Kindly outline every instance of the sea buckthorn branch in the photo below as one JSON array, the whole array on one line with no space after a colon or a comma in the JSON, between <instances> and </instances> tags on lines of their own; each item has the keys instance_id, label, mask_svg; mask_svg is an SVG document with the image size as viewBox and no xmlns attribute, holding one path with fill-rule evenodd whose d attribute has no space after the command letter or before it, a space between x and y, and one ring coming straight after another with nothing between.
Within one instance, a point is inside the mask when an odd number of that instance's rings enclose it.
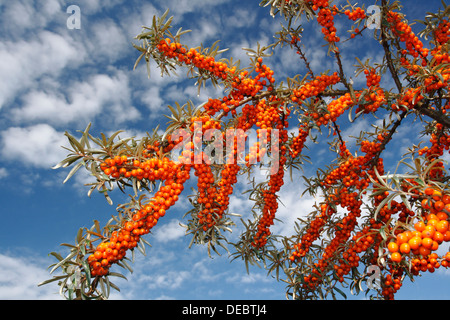
<instances>
[{"instance_id":1,"label":"sea buckthorn branch","mask_svg":"<svg viewBox=\"0 0 450 320\"><path fill-rule=\"evenodd\" d=\"M402 284L397 282L397 279L399 282L402 273L396 268L391 268L390 272L395 275L395 280L396 284L395 290L398 290L398 286ZM390 298L392 293L393 292L388 289L387 289L383 291L383 293L386 298ZM401 212L407 212L407 208L404 203L403 205L402 203L398 206L402 207ZM377 223L374 219L374 225L380 228L379 224L378 226L375 224ZM395 124L396 128L399 124L400 126L400 121ZM407 98L408 100L403 100L403 98L402 98L401 102L405 101L407 101L411 98ZM390 216L390 214L384 214L385 217L386 216ZM390 275L385 278L390 279ZM388 280L386 283L389 283L386 285L390 285ZM407 115L403 112L403 116ZM383 214L385 210L385 209L382 210ZM395 131L391 131L391 135L393 132ZM385 141L389 141L391 139L389 139ZM404 218L407 215L403 215ZM374 252L377 253L376 249ZM406 97L406 95L403 96ZM384 196L387 197L387 195ZM376 258L375 261L377 260Z\"/></svg>"},{"instance_id":2,"label":"sea buckthorn branch","mask_svg":"<svg viewBox=\"0 0 450 320\"><path fill-rule=\"evenodd\" d=\"M398 94L380 86L386 67L360 63L356 70L367 78L365 84L356 89L345 76L339 48L340 34L334 19L351 20L350 41L367 28L360 26L367 18L363 8L355 5L333 6L326 0L264 0L261 5L271 6L271 14L282 13L290 22L278 34L278 42L266 48L245 49L251 60L249 68L239 69L239 62L215 58L222 52L215 43L209 48L189 48L181 43L182 28L175 35L171 33L172 18L165 13L137 37L141 44L134 47L141 53L134 67L143 59L156 62L163 75L184 67L199 90L207 81L224 86L226 95L210 99L196 108L190 103L168 107L170 121L163 135L155 133L139 140L119 138L120 131L109 137L94 138L87 127L79 140L67 133L71 147L69 156L54 168L72 166L65 181L83 166L98 180L90 186L89 195L97 188L112 204L109 193L115 183L123 192L131 187L135 193L130 202L116 206L118 213L101 229L97 221L91 229L80 229L75 245L64 244L71 250L66 258L54 253L59 262L52 266L52 272L60 268L64 274L45 282L59 281L61 292L68 298L107 298L110 287L117 288L108 277L122 275L111 270L114 264L131 271L128 262L137 249L145 253L145 237L178 201L185 184L193 175L197 179L195 192L188 198L193 208L184 215L189 219L183 225L192 237L191 244L207 244L209 254L220 245L228 252L227 243L236 249L230 256L244 259L246 266L260 263L279 278L280 269L286 274L287 295L296 298L314 298L335 297L347 280L355 284L367 279L366 270L371 264L380 268L381 286L375 292L377 298L392 299L406 277L412 278L425 271L432 272L440 266L448 267L450 254L439 256L434 252L443 243L450 240L448 225L450 211L449 180L442 159L450 146L447 111L450 107L448 94L449 24L444 11L426 21L424 34L431 34L430 49L413 33L395 3L389 8L382 1L382 11L386 22L382 24L381 41L390 74L397 86ZM309 138L315 143L314 130L321 132L321 126L328 126L336 137L329 148L337 153L336 163L319 170L316 178L307 179L306 192L321 198L308 215L295 223L295 234L288 238L272 234L271 227L277 219L280 191L286 179L285 171L302 167L307 156L302 153ZM382 153L406 117L414 112L432 117L433 121L425 124L423 133L430 138L430 147L411 147L411 171L406 174L385 174ZM263 157L268 156L278 164L263 183L250 185L249 199L253 201L253 221L242 221L244 229L237 243L229 243L225 235L235 224L228 210L238 175L248 174L249 180ZM301 27L293 27L294 18L315 19L336 65L336 72L314 73L300 46ZM287 86L277 83L274 71L263 61L267 50L278 45L288 44L299 54L308 71L305 76L296 75L287 79ZM336 122L347 112L352 123L364 114L388 115L390 123L377 126L374 133L364 132L356 140L358 154L351 154ZM248 146L250 153L243 155L251 128L255 129L258 141ZM435 228L434 234L421 233L419 245L419 221ZM299 119L298 129L288 136L289 122L295 114ZM212 162L212 149L215 155L222 155L226 163ZM221 141L227 141L229 149L225 150ZM214 136L205 137L213 129Z\"/></svg>"},{"instance_id":3,"label":"sea buckthorn branch","mask_svg":"<svg viewBox=\"0 0 450 320\"><path fill-rule=\"evenodd\" d=\"M353 90L352 84L349 84L344 74L342 63L339 50L334 50L334 52L339 70L339 74L340 80L344 85L347 89L348 91L352 92Z\"/></svg>"},{"instance_id":4,"label":"sea buckthorn branch","mask_svg":"<svg viewBox=\"0 0 450 320\"><path fill-rule=\"evenodd\" d=\"M295 46L297 50L297 52L300 56L301 58L304 62L310 76L313 77L314 77L314 73L310 66L309 62L306 57L302 50L302 49L297 42L295 42Z\"/></svg>"},{"instance_id":5,"label":"sea buckthorn branch","mask_svg":"<svg viewBox=\"0 0 450 320\"><path fill-rule=\"evenodd\" d=\"M315 288L318 285L317 282L319 279L316 273L316 276L310 277L305 277L304 281L309 282L310 282L312 278L314 280L310 285L311 288ZM339 267L335 265L334 268L339 276L339 281L342 282L343 280L342 276L348 273L341 267L340 269ZM323 269L324 265L323 264L327 265L329 259L327 259L322 261L322 269L319 273L323 274L324 270ZM358 261L359 257L357 255L350 259L353 261ZM369 239L370 243L372 243L372 237L367 238ZM347 266L352 265L352 263L348 263L344 264ZM291 255L291 260L295 258L295 253L292 257ZM331 242L331 248L335 249L334 248L334 246ZM398 126L400 122L396 122L396 127ZM381 136L381 140L383 140L383 136ZM351 254L354 254L353 250ZM392 131L391 132L391 133L395 131L396 130ZM380 136L378 138L380 141ZM314 224L310 224L311 226ZM351 269L347 269L348 271ZM330 257L325 257L328 258Z\"/></svg>"},{"instance_id":6,"label":"sea buckthorn branch","mask_svg":"<svg viewBox=\"0 0 450 320\"><path fill-rule=\"evenodd\" d=\"M133 153L140 155L144 160L129 155L119 154L133 150L127 143L130 139L121 140L117 143L113 140L117 133L109 138L95 139L89 133L90 124L78 142L73 136L66 133L72 146L76 150L71 150L76 156L70 155L54 168L68 165L81 159L80 163L85 165L89 162L93 162L90 168L101 186L106 181L121 181L124 186L132 186L124 181L124 179L132 180L132 185L138 190L143 184L135 182L162 180L164 184L149 201L142 202L142 195L139 200L118 207L123 214L113 218L117 225L109 223L105 226L105 233L101 233L96 223L96 232L86 230L85 234L80 233L77 239L77 246L70 246L72 250L68 257L60 260L65 263L71 263L84 271L86 275L82 277L79 283L83 290L77 289L77 298L107 298L109 290L102 290L101 294L97 295L96 285L100 283L103 289L107 283L107 288L116 286L108 280L107 275L121 275L108 271L112 264L117 264L130 270L124 259L127 250L137 247L141 239L142 235L146 234L176 201L183 188L183 184L189 177L189 167L183 167L170 161L167 157L159 158L163 151L168 152L172 146L168 143L164 148L156 139L152 144L148 144L143 151L143 142ZM73 276L69 272L61 286L61 292L69 291L69 298L73 298L73 291L67 279ZM90 145L89 138L103 149L86 149ZM73 175L81 166L77 165L70 171L65 181ZM102 240L96 249L92 246L94 241ZM82 248L77 250L75 261L70 260L75 256L73 248ZM91 154L101 154L103 158L95 158ZM89 286L85 284L95 277L94 281ZM89 239L90 235L99 236L94 240ZM52 281L62 279L61 277L55 277ZM143 139L144 143L153 139ZM55 267L64 267L61 263ZM97 277L102 277L103 280L99 281ZM144 245L138 247L142 251ZM91 287L87 292L83 289ZM88 261L89 267L85 266ZM154 155L158 151L158 156ZM83 258L88 255L88 259Z\"/></svg>"},{"instance_id":7,"label":"sea buckthorn branch","mask_svg":"<svg viewBox=\"0 0 450 320\"><path fill-rule=\"evenodd\" d=\"M432 272L441 266L448 267L448 261L446 253L440 258L435 252L444 241L450 240L450 232L448 232L448 212L445 206L450 199L444 191L448 186L444 183L439 181L439 177L434 176L429 165L426 171L418 172L416 178L411 179L409 175L390 175L401 182L396 185L403 185L402 189L397 189L385 182L379 185L380 192L387 190L393 193L387 198L390 202L390 207L400 207L404 217L400 216L396 226L388 225L389 231L385 233L384 239L389 253L384 253L380 258L394 262L390 266L390 274L407 274L411 277L419 275L419 272ZM385 299L392 299L401 286L401 281L394 287L390 281L388 275L384 284L382 294ZM414 211L409 210L413 206L406 202L396 203L392 196L399 195L410 197L413 203L417 205L420 210ZM434 187L429 187L432 180ZM386 190L382 185L390 187ZM425 163L429 162L425 158ZM439 171L444 172L443 168ZM406 184L400 181L408 182Z\"/></svg>"},{"instance_id":8,"label":"sea buckthorn branch","mask_svg":"<svg viewBox=\"0 0 450 320\"><path fill-rule=\"evenodd\" d=\"M398 68L395 69L391 54L391 50L387 40L386 31L385 29L389 28L394 34L394 40L398 39L406 44L406 49L401 50L403 56L404 55L409 54L416 58L420 56L422 60L421 66L425 67L429 63L427 57L429 55L429 51L427 48L423 48L423 44L411 30L407 23L401 21L399 14L386 9L384 13L390 26L381 28L381 36L383 48L385 52L385 56L387 60L387 64L399 92L403 91L402 85L397 72ZM413 108L420 112L447 126L450 124L450 120L448 117L438 113L433 110L428 108L428 100L422 101L418 98ZM448 35L440 38L443 41L448 40ZM404 66L406 62L406 58L402 58L402 63ZM422 87L430 90L429 82L428 85ZM384 9L387 1L383 1L383 7ZM409 63L405 65L409 68L412 68ZM415 64L416 70L421 67ZM442 86L446 86L443 83Z\"/></svg>"},{"instance_id":9,"label":"sea buckthorn branch","mask_svg":"<svg viewBox=\"0 0 450 320\"><path fill-rule=\"evenodd\" d=\"M381 30L382 45L384 50L387 63L388 67L396 85L399 92L402 92L402 85L398 76L397 71L394 66L393 63L391 55L391 51L389 45L387 41L386 32L383 26Z\"/></svg>"},{"instance_id":10,"label":"sea buckthorn branch","mask_svg":"<svg viewBox=\"0 0 450 320\"><path fill-rule=\"evenodd\" d=\"M278 41L274 44L274 48L279 45L282 47L286 42L291 48L295 48L296 52L304 63L308 71L308 73L312 77L314 77L314 73L311 68L310 64L306 56L303 52L301 45L301 40L302 34L304 30L301 25L296 28L291 27L293 17L289 18L287 29L283 24L282 26L282 30L276 34L276 38Z\"/></svg>"},{"instance_id":11,"label":"sea buckthorn branch","mask_svg":"<svg viewBox=\"0 0 450 320\"><path fill-rule=\"evenodd\" d=\"M377 151L379 144L376 143L372 144L367 141L361 141L361 151L367 153L366 157L361 156L357 157L353 157L349 152L344 143L340 143L340 155L342 158L342 162L323 179L321 183L322 186L326 186L325 191L332 190L339 190L339 192L332 192L328 197L334 201L333 205L340 204L340 194L345 194L348 188L356 188L361 191L368 187L367 179L363 173L366 169L369 175L375 175L371 171L371 167L367 167L366 163L372 158L372 153ZM382 162L378 162L377 166L379 170L382 170ZM321 209L327 209L326 206ZM342 187L340 186L342 182Z\"/></svg>"},{"instance_id":12,"label":"sea buckthorn branch","mask_svg":"<svg viewBox=\"0 0 450 320\"><path fill-rule=\"evenodd\" d=\"M141 241L146 242L140 237L148 232L176 201L183 188L183 184L189 177L182 165L173 163L166 157L159 159L143 152L144 156L151 159L142 161L136 159L131 161L127 155L119 156L118 145L123 147L124 142L117 144L110 138L104 148L110 151L114 148L117 153L114 157L107 155L100 161L100 165L91 166L91 170L96 174L98 180L108 180L110 176L113 180L130 179L134 182L146 180L151 181L160 180L164 183L150 200L144 201L142 194L139 200L133 200L128 204L118 206L119 212L119 217L113 217L105 227L103 235L96 223L96 231L86 230L85 234L80 233L77 239L77 247L82 246L77 252L75 262L68 260L74 257L73 251L75 247L71 246L72 252L63 262L71 263L84 270L86 276L81 279L82 291L77 294L77 298L92 298L96 289L96 284L100 283L103 288L107 282L107 288L116 286L108 280L107 275L122 275L108 271L113 263L131 269L125 261L126 251L137 247L143 252L144 245L138 246ZM88 129L86 129L80 141L70 139L75 147L79 150L83 147L82 143L87 145ZM69 292L69 297L73 295L72 288L66 288L67 280L61 284L63 289ZM94 297L98 298L107 298L109 290L102 290L101 294ZM151 145L147 145L146 150L153 150L160 144L156 141ZM85 154L102 152L82 148ZM102 241L97 247L93 247L93 243L99 240ZM93 283L86 285L93 277L96 277ZM93 240L88 237L96 235L97 239ZM64 165L67 161L62 161L59 165ZM103 175L98 173L99 167ZM103 277L100 282L97 277ZM84 289L90 287L87 293ZM86 163L85 159L79 163ZM89 267L85 266L87 260ZM99 142L98 138L93 141ZM115 226L111 223L115 221Z\"/></svg>"},{"instance_id":13,"label":"sea buckthorn branch","mask_svg":"<svg viewBox=\"0 0 450 320\"><path fill-rule=\"evenodd\" d=\"M310 66L308 61L299 44L300 39L298 35L298 30L289 30L288 33L290 34L294 33L290 42L290 44L294 46L297 50L296 54L299 54L302 60L303 60L308 71L307 75L314 79L314 73ZM338 134L340 141L342 141L342 138L340 134L340 131L335 121L332 121L333 125L337 134ZM323 103L324 103L323 99L324 91L318 91L316 97ZM299 136L295 138L295 140L300 139L304 136L305 131L300 128ZM294 153L290 152L294 159L302 151L295 151ZM340 69L341 81L342 83L343 76L342 65L340 65ZM292 101L296 102L298 98L296 94L295 97L292 97ZM308 99L302 95L301 98L303 100ZM332 80L330 84L335 84ZM319 77L316 81L320 81ZM338 59L339 64L341 59ZM297 140L292 142L297 143ZM280 39L281 42L284 39ZM300 148L304 145L302 144ZM345 86L348 88L348 85Z\"/></svg>"},{"instance_id":14,"label":"sea buckthorn branch","mask_svg":"<svg viewBox=\"0 0 450 320\"><path fill-rule=\"evenodd\" d=\"M372 167L373 166L377 163L379 158L381 154L385 149L387 145L392 139L393 136L397 129L401 124L402 120L406 117L407 113L407 111L403 111L399 116L397 120L389 131L388 133L379 134L377 138L381 143L379 150L368 164L368 166Z\"/></svg>"},{"instance_id":15,"label":"sea buckthorn branch","mask_svg":"<svg viewBox=\"0 0 450 320\"><path fill-rule=\"evenodd\" d=\"M206 79L210 79L213 85L220 83L228 84L234 80L238 75L235 74L237 70L236 66L229 67L226 62L215 61L215 56L227 50L219 50L217 43L213 44L211 48L194 48L188 49L180 43L181 35L189 31L178 31L176 35L172 35L170 31L172 17L165 21L168 11L166 11L162 17L158 19L157 23L154 21L151 28L144 28L144 31L135 38L143 43L139 46L134 44L134 47L142 53L135 62L135 69L144 56L147 64L147 69L150 70L150 61L155 61L160 69L162 74L169 74L170 70L175 71L177 66L190 66L187 74L197 78L196 85L200 88ZM197 72L193 71L196 67Z\"/></svg>"},{"instance_id":16,"label":"sea buckthorn branch","mask_svg":"<svg viewBox=\"0 0 450 320\"><path fill-rule=\"evenodd\" d=\"M233 106L224 109L215 119L220 120L228 114L228 112L232 112L238 108L251 102L256 102L274 95L273 91L266 91L255 95L255 96L248 97L244 99L243 100L233 104Z\"/></svg>"},{"instance_id":17,"label":"sea buckthorn branch","mask_svg":"<svg viewBox=\"0 0 450 320\"><path fill-rule=\"evenodd\" d=\"M415 109L419 111L421 113L428 116L433 119L442 124L447 128L450 128L450 118L437 111L432 109L429 107L430 105L429 101L418 101L416 105L415 104Z\"/></svg>"}]
</instances>

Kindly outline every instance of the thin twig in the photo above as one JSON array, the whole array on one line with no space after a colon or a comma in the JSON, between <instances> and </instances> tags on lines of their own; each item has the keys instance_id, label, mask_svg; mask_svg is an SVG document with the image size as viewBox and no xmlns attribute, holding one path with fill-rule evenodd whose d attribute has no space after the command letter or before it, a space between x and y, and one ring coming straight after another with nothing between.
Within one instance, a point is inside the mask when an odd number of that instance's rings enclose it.
<instances>
[{"instance_id":1,"label":"thin twig","mask_svg":"<svg viewBox=\"0 0 450 320\"><path fill-rule=\"evenodd\" d=\"M340 57L340 53L337 51L336 50L335 54L337 61L337 62L339 69L339 74L341 81L348 90L351 91L350 87L345 77L343 69L342 62Z\"/></svg>"},{"instance_id":2,"label":"thin twig","mask_svg":"<svg viewBox=\"0 0 450 320\"><path fill-rule=\"evenodd\" d=\"M295 43L294 45L297 50L298 53L304 62L306 67L307 68L309 72L308 72L311 76L311 78L314 78L314 73L311 68L309 63L305 55L301 49L301 47L297 44L299 43Z\"/></svg>"},{"instance_id":3,"label":"thin twig","mask_svg":"<svg viewBox=\"0 0 450 320\"><path fill-rule=\"evenodd\" d=\"M393 126L390 130L388 135L383 140L381 144L380 149L375 156L375 157L372 158L368 164L369 167L374 167L378 161L378 160L385 148L387 144L392 138L393 135L397 129L400 125L403 119L404 119L408 112L406 111L405 111L400 114L399 119L395 122Z\"/></svg>"},{"instance_id":4,"label":"thin twig","mask_svg":"<svg viewBox=\"0 0 450 320\"><path fill-rule=\"evenodd\" d=\"M392 58L389 45L387 39L384 26L381 27L381 31L382 45L384 50L387 63L388 67L396 85L399 92L401 93L402 91L402 85L399 78L396 70L393 64ZM384 10L386 6L386 0L382 0L382 6Z\"/></svg>"}]
</instances>

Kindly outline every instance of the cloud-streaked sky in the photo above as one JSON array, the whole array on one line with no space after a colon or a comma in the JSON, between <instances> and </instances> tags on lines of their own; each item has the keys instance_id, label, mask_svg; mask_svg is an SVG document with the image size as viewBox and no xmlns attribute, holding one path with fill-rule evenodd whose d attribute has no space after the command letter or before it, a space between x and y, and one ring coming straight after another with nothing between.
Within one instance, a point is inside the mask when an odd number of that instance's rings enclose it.
<instances>
[{"instance_id":1,"label":"cloud-streaked sky","mask_svg":"<svg viewBox=\"0 0 450 320\"><path fill-rule=\"evenodd\" d=\"M190 99L197 105L210 97L220 97L221 93L208 86L199 96L181 69L178 77L161 77L153 64L149 80L144 66L132 70L138 53L131 45L143 25L150 25L153 15L162 13L169 7L176 28L191 29L181 40L189 46L209 45L220 38L220 48L229 48L224 57L234 56L245 64L249 61L241 47L256 48L257 43L270 44L282 20L271 18L267 8L259 8L258 1L216 0L150 1L98 0L64 1L0 0L0 191L2 203L0 233L0 299L59 299L57 286L37 287L37 283L49 277L47 266L55 261L47 253L61 250L59 243L73 242L78 228L91 226L93 220L107 221L115 209L107 204L101 194L86 195L88 188L82 185L90 181L90 177L81 171L66 184L61 184L68 170L53 170L49 169L65 157L66 151L61 146L67 144L64 134L66 130L74 134L92 122L92 135L124 130L124 135L139 137L166 121L161 115L176 101L183 104ZM147 238L152 245L145 256L137 253L133 274L126 274L128 281L117 280L121 293L113 291L111 299L285 299L284 284L266 276L266 271L255 268L247 275L243 262L230 260L225 253L210 260L204 247L188 248L189 241L179 223L190 204L181 199ZM292 221L310 211L315 199L307 195L301 198L302 186L295 182L288 182L282 190L279 217L286 223L274 225L274 231L286 235L293 233ZM432 277L428 275L412 284L406 284L397 297L404 298L438 298L447 292L441 283L448 283L450 274L439 269ZM306 71L299 58L287 48L281 48L267 62L279 79ZM304 50L316 72L335 68L320 43L321 35L312 31L304 36L307 46ZM366 38L368 45L342 44L345 69L352 70L356 55L381 61L381 54L370 51L376 41ZM243 193L232 196L230 211L249 217L251 204ZM404 2L412 16L441 6L438 0L424 2L418 0ZM69 14L65 11L69 5L77 5L81 10L81 29L68 29L66 24ZM310 145L307 155L314 158L316 165L326 165L320 146ZM345 128L345 136L357 135L369 122L363 119L358 126ZM401 131L398 147L403 147L414 141L414 136ZM116 191L112 196L115 204L128 199ZM237 226L231 237L237 237L241 228ZM314 170L305 168L305 174L312 175ZM241 181L238 189L243 190L247 186Z\"/></svg>"}]
</instances>

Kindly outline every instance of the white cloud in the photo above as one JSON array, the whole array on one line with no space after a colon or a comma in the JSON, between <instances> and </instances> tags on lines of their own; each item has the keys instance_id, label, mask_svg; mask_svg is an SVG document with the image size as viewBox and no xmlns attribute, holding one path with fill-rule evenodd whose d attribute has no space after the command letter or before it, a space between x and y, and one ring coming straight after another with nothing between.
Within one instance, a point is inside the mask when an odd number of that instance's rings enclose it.
<instances>
[{"instance_id":1,"label":"white cloud","mask_svg":"<svg viewBox=\"0 0 450 320\"><path fill-rule=\"evenodd\" d=\"M0 168L0 179L4 178L8 176L8 170L7 172L6 168Z\"/></svg>"},{"instance_id":2,"label":"white cloud","mask_svg":"<svg viewBox=\"0 0 450 320\"><path fill-rule=\"evenodd\" d=\"M181 226L179 225L180 221L177 219L173 219L168 222L157 228L152 237L154 239L159 242L165 243L173 241L181 238L185 236L185 229Z\"/></svg>"},{"instance_id":3,"label":"white cloud","mask_svg":"<svg viewBox=\"0 0 450 320\"><path fill-rule=\"evenodd\" d=\"M209 19L203 19L200 23L200 30L196 29L195 32L196 33L200 34L203 40L199 42L195 45L200 45L200 42L204 42L208 39L213 38L215 42L217 40L219 39L215 39L220 31L219 27L220 27L210 16Z\"/></svg>"},{"instance_id":4,"label":"white cloud","mask_svg":"<svg viewBox=\"0 0 450 320\"><path fill-rule=\"evenodd\" d=\"M247 274L242 274L239 276L240 280L238 281L246 284L250 284L267 282L271 282L272 280L264 274L262 273L251 273Z\"/></svg>"},{"instance_id":5,"label":"white cloud","mask_svg":"<svg viewBox=\"0 0 450 320\"><path fill-rule=\"evenodd\" d=\"M171 14L177 17L188 13L197 12L207 12L209 13L214 12L215 5L223 4L229 0L215 1L217 0L170 0L166 2L166 7L171 9Z\"/></svg>"},{"instance_id":6,"label":"white cloud","mask_svg":"<svg viewBox=\"0 0 450 320\"><path fill-rule=\"evenodd\" d=\"M4 8L4 17L7 18L10 26L14 25L16 28L23 29L30 27L34 22L34 18L35 16L33 8L19 1L11 2L10 1L9 5Z\"/></svg>"},{"instance_id":7,"label":"white cloud","mask_svg":"<svg viewBox=\"0 0 450 320\"><path fill-rule=\"evenodd\" d=\"M141 101L145 104L150 111L150 117L159 118L164 107L164 100L161 98L160 93L160 88L156 86L152 86L154 87L151 87L147 90L139 94L140 96Z\"/></svg>"},{"instance_id":8,"label":"white cloud","mask_svg":"<svg viewBox=\"0 0 450 320\"><path fill-rule=\"evenodd\" d=\"M224 22L227 29L230 28L240 28L253 26L257 17L256 11L252 11L248 9L243 8L234 12L234 15L228 17L224 17Z\"/></svg>"},{"instance_id":9,"label":"white cloud","mask_svg":"<svg viewBox=\"0 0 450 320\"><path fill-rule=\"evenodd\" d=\"M278 210L276 217L283 222L276 221L272 229L275 234L279 234L283 236L291 236L295 234L294 225L298 218L304 217L314 210L313 206L316 202L320 202L320 198L315 199L307 194L301 196L305 188L302 184L298 184L298 177L295 183L288 183L288 185L284 186L280 192L280 201Z\"/></svg>"},{"instance_id":10,"label":"white cloud","mask_svg":"<svg viewBox=\"0 0 450 320\"><path fill-rule=\"evenodd\" d=\"M17 36L30 29L43 28L56 18L57 20L59 14L59 18L64 19L65 15L58 0L48 0L36 6L34 6L32 1L23 1L17 0L15 1L7 1L2 4L2 12L0 12L0 20L2 21L3 35Z\"/></svg>"},{"instance_id":11,"label":"white cloud","mask_svg":"<svg viewBox=\"0 0 450 320\"><path fill-rule=\"evenodd\" d=\"M68 152L60 147L67 144L63 133L57 131L52 127L46 124L38 124L26 128L12 127L0 132L2 148L1 152L3 159L18 161L28 164L35 167L45 168L49 168L63 159Z\"/></svg>"},{"instance_id":12,"label":"white cloud","mask_svg":"<svg viewBox=\"0 0 450 320\"><path fill-rule=\"evenodd\" d=\"M242 48L249 48L252 46L251 45L247 39L243 39L241 36L237 36L239 40L232 44L229 51L229 56L233 57L233 61L241 60L241 66L239 67L243 68L250 60L249 56L247 55L246 51L242 50ZM225 53L228 55L228 52Z\"/></svg>"},{"instance_id":13,"label":"white cloud","mask_svg":"<svg viewBox=\"0 0 450 320\"><path fill-rule=\"evenodd\" d=\"M181 41L185 44L190 47L196 47L201 45L208 46L209 44L221 39L221 19L219 15L212 13L208 18L204 18L193 21L185 22L180 23L184 29L188 29L193 31L182 36ZM224 45L222 42L222 46Z\"/></svg>"},{"instance_id":14,"label":"white cloud","mask_svg":"<svg viewBox=\"0 0 450 320\"><path fill-rule=\"evenodd\" d=\"M15 41L4 41L0 42L0 108L23 92L30 88L35 88L38 83L37 80L44 76L58 77L65 67L74 67L83 59L85 51L79 48L66 37L47 31L43 31L30 39Z\"/></svg>"},{"instance_id":15,"label":"white cloud","mask_svg":"<svg viewBox=\"0 0 450 320\"><path fill-rule=\"evenodd\" d=\"M142 27L145 26L149 27L152 23L152 17L155 15L159 16L163 13L159 11L150 3L144 3L140 2L138 9L134 6L130 6L123 9L125 10L123 15L118 23L119 23L126 34L128 40L129 40L128 44L137 35L142 31Z\"/></svg>"},{"instance_id":16,"label":"white cloud","mask_svg":"<svg viewBox=\"0 0 450 320\"><path fill-rule=\"evenodd\" d=\"M111 63L115 61L132 48L130 44L131 39L128 39L123 29L111 19L103 19L105 20L95 21L89 28L89 37L85 37L86 43L85 44L89 51L89 56L96 61L104 63Z\"/></svg>"},{"instance_id":17,"label":"white cloud","mask_svg":"<svg viewBox=\"0 0 450 320\"><path fill-rule=\"evenodd\" d=\"M152 280L148 284L149 289L161 288L170 289L175 289L180 287L183 283L185 281L190 277L190 273L186 271L180 271L168 271L168 273L151 276L149 280Z\"/></svg>"},{"instance_id":18,"label":"white cloud","mask_svg":"<svg viewBox=\"0 0 450 320\"><path fill-rule=\"evenodd\" d=\"M82 122L84 123L92 121L95 116L102 116L103 121L116 124L137 119L139 115L139 111L131 105L131 92L127 75L121 71L117 71L115 75L111 76L104 74L97 74L90 76L86 81L73 83L69 88L66 96L57 91L33 90L24 96L23 100L24 106L11 111L13 118L17 121L45 121L51 123L60 125L75 122L77 123Z\"/></svg>"},{"instance_id":19,"label":"white cloud","mask_svg":"<svg viewBox=\"0 0 450 320\"><path fill-rule=\"evenodd\" d=\"M121 4L125 0L80 0L76 2L78 3L77 4L80 8L81 13L90 15L95 14L99 12L105 11L110 9L117 5Z\"/></svg>"},{"instance_id":20,"label":"white cloud","mask_svg":"<svg viewBox=\"0 0 450 320\"><path fill-rule=\"evenodd\" d=\"M0 274L0 300L40 300L59 299L61 298L58 293L58 288L53 285L49 285L38 287L37 284L52 277L51 276L46 269L46 267L42 267L41 264L29 257L16 257L0 253L0 268L2 271Z\"/></svg>"}]
</instances>

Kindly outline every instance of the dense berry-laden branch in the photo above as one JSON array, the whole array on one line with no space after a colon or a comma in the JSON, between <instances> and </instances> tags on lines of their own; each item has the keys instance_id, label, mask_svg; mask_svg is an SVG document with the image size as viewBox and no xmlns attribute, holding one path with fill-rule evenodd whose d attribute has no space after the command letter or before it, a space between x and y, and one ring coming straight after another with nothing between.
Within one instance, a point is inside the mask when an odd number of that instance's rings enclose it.
<instances>
[{"instance_id":1,"label":"dense berry-laden branch","mask_svg":"<svg viewBox=\"0 0 450 320\"><path fill-rule=\"evenodd\" d=\"M382 0L381 47L387 67L357 60L356 74L365 76L365 83L355 87L343 70L346 51L339 48L343 32L337 26L352 24L348 41L361 41L357 36L369 32L367 27L360 27L368 18L363 7L348 3L339 7L326 0L264 0L261 5L270 5L272 15L279 13L287 18L289 26L280 31L277 44L255 50L246 49L251 58L249 68L239 69L237 63L216 57L222 52L215 43L209 48L190 48L182 44L181 35L186 31L171 32L172 18L167 18L167 12L135 38L142 43L134 46L140 53L135 68L143 58L148 65L155 62L164 75L183 66L199 90L206 81L224 88L225 96L209 99L197 108L191 104L168 106L170 122L162 135L156 132L139 140L118 138L119 131L110 137L93 138L87 127L79 140L67 133L71 147L69 156L55 167L73 166L66 180L83 166L96 178L89 193L96 189L107 197L116 183L122 191L131 187L135 193L129 203L118 205L117 213L102 230L97 221L91 229L80 229L76 245L67 245L71 253L65 258L56 253L51 253L59 260L50 271L60 268L65 274L45 282L58 281L67 298L106 298L111 285L110 276L122 276L112 270L114 264L131 270L128 261L135 249L145 250L145 237L179 200L188 181L196 177L195 192L189 198L192 209L185 214L183 225L192 237L191 244L206 244L209 252L220 246L228 251L226 234L236 224L228 210L239 175L247 174L251 183L250 200L254 201L254 221L242 221L245 229L236 243L232 243L235 258L241 257L247 264L263 262L270 272L284 270L289 295L295 298L321 298L343 293L337 288L350 279L354 290L367 278L368 267L380 268L380 285L375 291L378 298L392 299L407 275L411 277L450 264L450 252L439 256L436 251L450 239L449 217L450 199L449 177L442 159L450 148L449 91L449 70L450 24L446 15L448 8L427 20L424 32L433 34L428 48L412 31L397 5ZM324 168L318 168L317 178L305 178L307 190L318 199L313 211L297 221L294 235L281 237L272 233L279 209L279 198L288 170L303 167L307 142L319 142L322 128L329 128L337 137L330 143L336 159ZM403 173L385 174L384 151L395 141L396 133L414 113L431 117L432 123L421 120L424 125L423 135L429 137L430 146L410 146L407 156L412 160L396 159L410 171ZM302 28L291 25L305 16L316 21L335 66L334 71L314 70L300 47ZM266 50L280 45L289 45L306 66L306 76L293 75L283 84L266 62ZM372 123L376 131L363 130L355 140L357 151L353 154L347 146L350 138L343 135L340 127L343 114L348 114L351 126L362 116L390 119L387 124ZM271 164L265 181L256 184L252 178L253 171L263 166L265 156ZM393 80L396 88L383 88L383 80ZM254 132L257 142L249 139ZM341 18L344 23L334 23Z\"/></svg>"}]
</instances>

